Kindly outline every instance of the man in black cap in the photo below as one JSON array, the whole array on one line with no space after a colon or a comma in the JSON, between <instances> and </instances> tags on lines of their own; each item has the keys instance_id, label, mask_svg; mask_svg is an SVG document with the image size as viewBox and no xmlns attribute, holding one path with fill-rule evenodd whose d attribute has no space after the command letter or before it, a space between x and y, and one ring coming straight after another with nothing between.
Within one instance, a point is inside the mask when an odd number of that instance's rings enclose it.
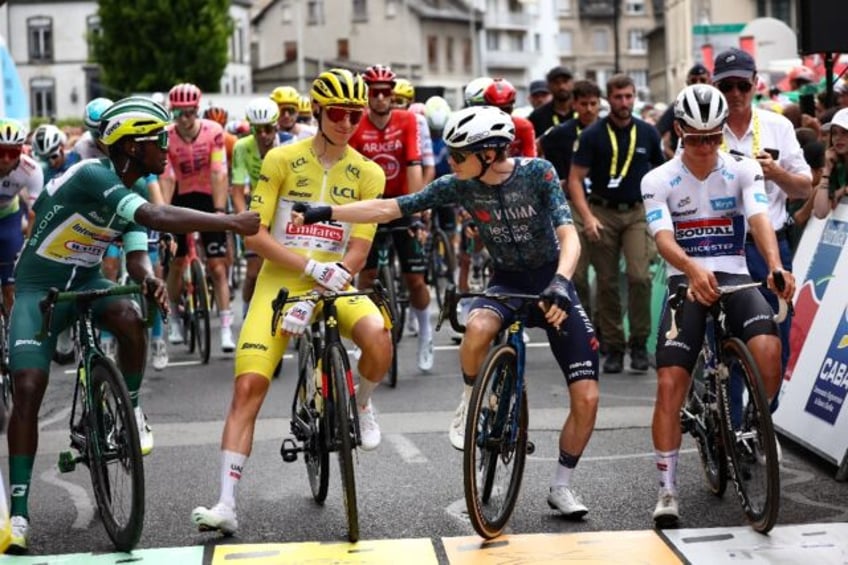
<instances>
[{"instance_id":1,"label":"man in black cap","mask_svg":"<svg viewBox=\"0 0 848 565\"><path fill-rule=\"evenodd\" d=\"M573 86L573 75L568 69L562 66L558 66L551 69L546 76L548 89L552 95L551 101L536 108L528 118L533 125L537 139L543 136L553 127L572 118L571 97Z\"/></svg>"},{"instance_id":2,"label":"man in black cap","mask_svg":"<svg viewBox=\"0 0 848 565\"><path fill-rule=\"evenodd\" d=\"M659 120L656 126L662 140L663 151L668 160L674 156L679 140L673 127L674 119L674 103L672 102ZM686 86L700 83L705 84L712 84L710 71L701 63L695 63L688 71L686 77Z\"/></svg>"},{"instance_id":3,"label":"man in black cap","mask_svg":"<svg viewBox=\"0 0 848 565\"><path fill-rule=\"evenodd\" d=\"M533 80L529 86L529 92L528 101L534 110L539 107L551 101L552 97L551 93L545 80Z\"/></svg>"}]
</instances>

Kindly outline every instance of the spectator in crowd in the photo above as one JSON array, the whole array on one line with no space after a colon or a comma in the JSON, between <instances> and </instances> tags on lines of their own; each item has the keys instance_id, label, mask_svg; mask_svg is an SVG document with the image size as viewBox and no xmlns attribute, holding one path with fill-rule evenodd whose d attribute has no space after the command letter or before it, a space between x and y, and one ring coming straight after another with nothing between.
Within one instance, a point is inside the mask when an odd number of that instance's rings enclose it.
<instances>
[{"instance_id":1,"label":"spectator in crowd","mask_svg":"<svg viewBox=\"0 0 848 565\"><path fill-rule=\"evenodd\" d=\"M551 100L535 109L528 118L533 125L536 137L539 138L545 135L555 126L566 121L572 117L572 101L571 96L573 88L573 75L568 69L562 66L558 66L551 69L546 76L548 88L552 96Z\"/></svg>"},{"instance_id":2,"label":"spectator in crowd","mask_svg":"<svg viewBox=\"0 0 848 565\"><path fill-rule=\"evenodd\" d=\"M551 101L553 97L545 80L532 80L529 86L529 90L528 101L534 110Z\"/></svg>"}]
</instances>

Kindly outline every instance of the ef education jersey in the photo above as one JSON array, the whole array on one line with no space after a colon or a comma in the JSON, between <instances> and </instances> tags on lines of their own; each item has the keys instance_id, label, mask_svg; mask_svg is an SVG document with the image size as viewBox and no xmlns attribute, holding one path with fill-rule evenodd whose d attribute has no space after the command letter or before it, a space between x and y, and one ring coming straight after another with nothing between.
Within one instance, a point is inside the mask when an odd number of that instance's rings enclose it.
<instances>
[{"instance_id":1,"label":"ef education jersey","mask_svg":"<svg viewBox=\"0 0 848 565\"><path fill-rule=\"evenodd\" d=\"M768 199L765 192L762 169L755 160L734 157L720 151L717 166L703 182L693 176L683 163L679 155L648 173L642 178L641 188L649 231L654 235L663 230L672 231L676 241L687 254L709 271L736 274L748 274L745 252L745 241L748 219L755 214L768 214ZM677 269L668 264L668 276L683 274Z\"/></svg>"},{"instance_id":2,"label":"ef education jersey","mask_svg":"<svg viewBox=\"0 0 848 565\"><path fill-rule=\"evenodd\" d=\"M226 151L224 140L224 131L218 123L207 119L199 119L200 125L197 135L192 140L186 140L180 136L174 124L168 125L169 139L167 166L162 177L176 180L177 184L178 194L197 192L211 195L212 187L212 173L225 173L227 169Z\"/></svg>"}]
</instances>

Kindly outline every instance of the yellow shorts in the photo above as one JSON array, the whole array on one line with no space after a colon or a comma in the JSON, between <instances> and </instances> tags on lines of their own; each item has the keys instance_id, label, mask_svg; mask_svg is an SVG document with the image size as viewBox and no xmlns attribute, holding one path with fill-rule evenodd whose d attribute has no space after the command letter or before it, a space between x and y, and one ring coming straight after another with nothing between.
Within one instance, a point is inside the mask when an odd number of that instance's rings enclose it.
<instances>
[{"instance_id":1,"label":"yellow shorts","mask_svg":"<svg viewBox=\"0 0 848 565\"><path fill-rule=\"evenodd\" d=\"M235 377L247 373L257 373L270 379L288 344L289 336L277 331L276 335L271 336L271 323L273 315L271 304L281 287L286 285L259 276L247 315L241 329L235 357ZM353 296L339 299L335 302L338 315L340 333L347 338L351 337L353 328L363 317L370 316L382 317L379 309L368 296ZM293 289L289 296L293 297L310 291L311 287ZM313 320L320 316L320 308L316 308ZM286 311L295 304L291 303L286 307Z\"/></svg>"}]
</instances>

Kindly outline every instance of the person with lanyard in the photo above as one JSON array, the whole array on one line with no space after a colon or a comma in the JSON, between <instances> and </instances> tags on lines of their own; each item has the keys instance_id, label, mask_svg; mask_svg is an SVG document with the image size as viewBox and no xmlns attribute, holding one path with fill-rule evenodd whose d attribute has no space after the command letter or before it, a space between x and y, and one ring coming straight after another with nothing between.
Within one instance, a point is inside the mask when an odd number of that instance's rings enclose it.
<instances>
[{"instance_id":1,"label":"person with lanyard","mask_svg":"<svg viewBox=\"0 0 848 565\"><path fill-rule=\"evenodd\" d=\"M805 159L791 122L780 114L752 107L757 74L756 64L752 56L743 50L732 48L717 54L714 65L713 83L727 99L729 114L723 129L724 137L720 149L731 154L755 159L763 170L770 219L777 236L783 270L792 270L792 254L787 236L789 215L786 207L787 198L807 199L811 194L811 170ZM771 271L749 233L745 247L748 269L754 281L765 281ZM786 368L790 350L789 337L792 317L790 313L780 325L782 348L782 368ZM774 310L778 309L777 297L764 289L763 294Z\"/></svg>"},{"instance_id":2,"label":"person with lanyard","mask_svg":"<svg viewBox=\"0 0 848 565\"><path fill-rule=\"evenodd\" d=\"M570 198L568 190L568 179L574 150L578 146L581 133L599 118L601 91L595 82L587 80L575 81L572 97L575 117L553 128L550 133L541 140L542 151L548 160L554 165L567 198ZM579 214L572 208L574 223L580 237L582 252L580 256L573 280L577 292L588 316L592 320L592 312L588 276L588 268L590 263L589 244L586 239L583 221ZM589 187L587 182L585 187L587 195Z\"/></svg>"},{"instance_id":3,"label":"person with lanyard","mask_svg":"<svg viewBox=\"0 0 848 565\"><path fill-rule=\"evenodd\" d=\"M625 256L628 286L631 371L646 371L649 365L646 348L651 326L650 298L651 288L650 262L654 256L654 248L648 236L640 186L641 179L648 171L664 162L658 133L654 127L632 116L635 99L635 84L629 76L620 74L610 77L606 87L610 108L610 115L597 121L582 132L569 174L568 187L573 207L582 219L589 253L597 274L598 326L607 351L604 367L605 373L620 373L623 369L625 342L619 286L621 252ZM585 182L588 176L593 191L587 196L585 192Z\"/></svg>"},{"instance_id":4,"label":"person with lanyard","mask_svg":"<svg viewBox=\"0 0 848 565\"><path fill-rule=\"evenodd\" d=\"M556 66L549 71L546 77L548 88L552 96L551 100L535 109L528 117L529 121L533 124L536 139L542 138L554 127L566 121L572 117L572 103L573 75L568 69L562 66Z\"/></svg>"},{"instance_id":5,"label":"person with lanyard","mask_svg":"<svg viewBox=\"0 0 848 565\"><path fill-rule=\"evenodd\" d=\"M825 153L824 169L816 190L813 213L818 218L822 219L828 216L848 192L848 108L844 108L835 113L829 127L830 143Z\"/></svg>"}]
</instances>

